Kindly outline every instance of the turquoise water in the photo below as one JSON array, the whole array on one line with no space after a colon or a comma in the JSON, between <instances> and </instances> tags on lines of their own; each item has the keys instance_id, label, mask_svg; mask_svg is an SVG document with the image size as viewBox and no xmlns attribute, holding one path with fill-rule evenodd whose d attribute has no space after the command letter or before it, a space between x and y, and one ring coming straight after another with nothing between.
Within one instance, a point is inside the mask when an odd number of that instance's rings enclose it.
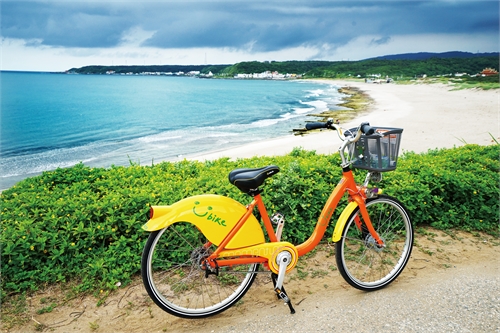
<instances>
[{"instance_id":1,"label":"turquoise water","mask_svg":"<svg viewBox=\"0 0 500 333\"><path fill-rule=\"evenodd\" d=\"M189 155L223 149L259 140L287 135L295 128L303 127L306 114L323 111L329 108L335 109L341 98L336 85L303 81L234 80L199 79L185 77L74 75L41 73L1 72L0 189L8 188L21 179L60 167L69 167L80 162L90 166L107 167L114 165L129 165L130 161L148 165L164 160L177 160Z\"/></svg>"}]
</instances>

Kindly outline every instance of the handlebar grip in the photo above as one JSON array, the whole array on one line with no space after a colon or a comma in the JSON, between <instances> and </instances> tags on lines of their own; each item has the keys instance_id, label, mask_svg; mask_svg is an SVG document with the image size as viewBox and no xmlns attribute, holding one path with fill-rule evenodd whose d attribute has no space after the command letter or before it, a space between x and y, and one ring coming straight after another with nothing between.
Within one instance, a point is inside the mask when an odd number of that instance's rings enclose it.
<instances>
[{"instance_id":1,"label":"handlebar grip","mask_svg":"<svg viewBox=\"0 0 500 333\"><path fill-rule=\"evenodd\" d=\"M328 123L319 122L315 122L313 123L306 123L305 127L307 131L308 130L319 129L324 128L328 128L327 125Z\"/></svg>"},{"instance_id":2,"label":"handlebar grip","mask_svg":"<svg viewBox=\"0 0 500 333\"><path fill-rule=\"evenodd\" d=\"M370 126L369 123L362 123L360 127L362 133L366 135L372 135L376 130L375 128Z\"/></svg>"}]
</instances>

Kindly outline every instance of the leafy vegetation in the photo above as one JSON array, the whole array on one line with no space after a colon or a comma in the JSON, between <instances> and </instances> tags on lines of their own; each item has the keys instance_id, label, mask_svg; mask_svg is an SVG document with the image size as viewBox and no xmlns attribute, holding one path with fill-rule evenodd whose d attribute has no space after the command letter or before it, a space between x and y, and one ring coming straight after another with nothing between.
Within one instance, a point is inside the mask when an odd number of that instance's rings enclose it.
<instances>
[{"instance_id":1,"label":"leafy vegetation","mask_svg":"<svg viewBox=\"0 0 500 333\"><path fill-rule=\"evenodd\" d=\"M156 65L136 65L124 66L126 65L108 66L93 65L91 66L86 66L79 68L71 68L68 72L83 74L105 74L109 71L113 71L118 74L152 72L160 72L171 73L197 71L206 74L210 71L215 72L219 72L230 65Z\"/></svg>"},{"instance_id":2,"label":"leafy vegetation","mask_svg":"<svg viewBox=\"0 0 500 333\"><path fill-rule=\"evenodd\" d=\"M352 62L338 62L322 67L318 67L306 73L308 77L318 77L341 78L348 76L354 76L367 77L372 74L379 74L383 77L388 76L396 78L403 78L414 77L426 74L427 76L448 75L458 73L464 73L473 74L480 73L485 67L491 67L496 68L498 65L498 56L492 56L490 57L464 58L433 58L422 60L368 60Z\"/></svg>"},{"instance_id":3,"label":"leafy vegetation","mask_svg":"<svg viewBox=\"0 0 500 333\"><path fill-rule=\"evenodd\" d=\"M398 196L412 213L412 217L417 224L428 224L439 229L459 228L468 231L485 231L497 236L499 231L498 218L500 193L498 185L500 146L496 144L491 146L466 145L455 149L431 150L424 154L406 153L401 165L381 184L387 194Z\"/></svg>"},{"instance_id":4,"label":"leafy vegetation","mask_svg":"<svg viewBox=\"0 0 500 333\"><path fill-rule=\"evenodd\" d=\"M165 162L149 166L132 165L128 167L92 168L80 164L70 168L46 172L39 176L24 180L0 195L2 230L0 241L2 245L1 280L2 296L30 292L46 285L61 282L69 282L75 286L75 292L94 291L100 296L120 285L126 285L140 269L140 256L148 234L140 228L146 220L150 204L170 204L190 195L205 193L215 193L228 196L245 203L250 199L227 182L228 171L240 167L256 167L276 163L282 171L266 182L263 198L270 212L279 211L286 216L286 224L283 239L297 244L307 239L331 190L341 177L339 155L320 155L296 148L288 156L262 157L232 161L226 158L208 162L185 161L173 163ZM459 148L435 150L422 154L408 153L400 158L398 170L386 174L380 186L388 194L398 197L409 209L416 225L431 225L437 228L456 228L486 232L498 236L499 189L498 184L500 145L487 146L467 145ZM325 236L331 238L333 222ZM360 182L365 172L357 172ZM46 312L53 306L49 302Z\"/></svg>"},{"instance_id":5,"label":"leafy vegetation","mask_svg":"<svg viewBox=\"0 0 500 333\"><path fill-rule=\"evenodd\" d=\"M287 73L304 74L315 69L315 68L328 66L335 63L328 61L285 61L281 62L277 61L268 61L264 62L253 61L249 62L241 62L224 69L222 73L231 77L240 73L261 73L267 71L276 71L280 73Z\"/></svg>"},{"instance_id":6,"label":"leafy vegetation","mask_svg":"<svg viewBox=\"0 0 500 333\"><path fill-rule=\"evenodd\" d=\"M474 77L470 77L464 76L463 77L450 79L449 81L455 88L453 89L462 89L479 88L485 90L494 89L498 89L500 85L499 75L492 75L494 76L477 77L479 76Z\"/></svg>"}]
</instances>

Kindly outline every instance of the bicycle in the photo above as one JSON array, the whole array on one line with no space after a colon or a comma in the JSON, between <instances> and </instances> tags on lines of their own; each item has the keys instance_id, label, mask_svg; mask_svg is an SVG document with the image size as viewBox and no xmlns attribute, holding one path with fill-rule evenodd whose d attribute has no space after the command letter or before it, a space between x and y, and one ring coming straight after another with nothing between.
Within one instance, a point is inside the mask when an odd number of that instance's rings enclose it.
<instances>
[{"instance_id":1,"label":"bicycle","mask_svg":"<svg viewBox=\"0 0 500 333\"><path fill-rule=\"evenodd\" d=\"M339 149L343 176L332 192L321 212L314 230L309 239L297 246L280 240L285 220L279 213L270 217L261 197L262 187L266 179L279 172L279 168L273 165L252 169L237 169L229 172L229 182L253 198L247 206L227 197L215 195L200 195L187 198L168 206L151 206L150 219L142 228L151 232L142 254L141 269L144 286L152 300L163 310L173 315L184 318L202 318L217 314L228 309L241 299L251 286L262 264L265 274L270 272L276 295L288 305L291 313L295 312L290 299L283 286L285 275L295 267L300 257L314 249L321 241L334 211L342 197L347 193L349 203L342 212L335 226L332 239L335 244L335 256L339 272L350 285L360 290L371 291L381 289L395 280L403 270L410 257L413 244L413 229L408 211L397 199L382 194L378 188L367 188L370 181L379 182L382 177L382 172L396 169L402 129L375 128L364 122L356 129L344 130L330 120L324 123L307 123L306 130L325 128L335 130L343 141ZM368 170L364 183L359 186L355 181L351 167ZM260 225L253 212L256 207L259 213L264 227ZM265 239L263 228L269 240Z\"/></svg>"}]
</instances>

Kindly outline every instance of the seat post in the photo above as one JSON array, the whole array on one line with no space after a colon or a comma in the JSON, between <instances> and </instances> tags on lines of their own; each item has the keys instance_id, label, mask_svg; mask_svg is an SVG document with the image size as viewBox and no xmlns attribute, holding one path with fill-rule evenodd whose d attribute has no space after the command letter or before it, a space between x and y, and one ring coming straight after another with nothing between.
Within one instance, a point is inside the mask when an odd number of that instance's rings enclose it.
<instances>
[{"instance_id":1,"label":"seat post","mask_svg":"<svg viewBox=\"0 0 500 333\"><path fill-rule=\"evenodd\" d=\"M259 188L255 189L252 189L247 192L247 194L253 197L254 197L262 193L264 191Z\"/></svg>"}]
</instances>

